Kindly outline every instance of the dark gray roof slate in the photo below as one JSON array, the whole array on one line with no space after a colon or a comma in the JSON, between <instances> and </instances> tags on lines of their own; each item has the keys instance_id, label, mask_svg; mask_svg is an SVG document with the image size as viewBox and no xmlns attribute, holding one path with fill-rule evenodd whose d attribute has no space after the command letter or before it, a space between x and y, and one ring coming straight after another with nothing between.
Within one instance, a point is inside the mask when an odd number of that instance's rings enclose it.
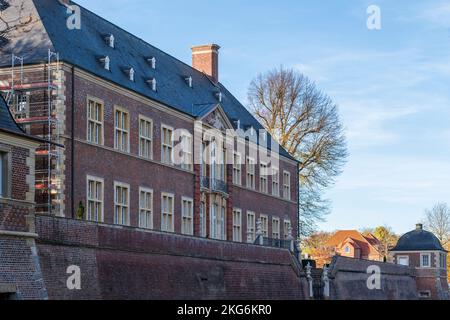
<instances>
[{"instance_id":1,"label":"dark gray roof slate","mask_svg":"<svg viewBox=\"0 0 450 320\"><path fill-rule=\"evenodd\" d=\"M423 230L416 230L409 232L402 236L397 243L397 244L391 251L395 252L396 251L445 251L437 237L433 233Z\"/></svg>"},{"instance_id":2,"label":"dark gray roof slate","mask_svg":"<svg viewBox=\"0 0 450 320\"><path fill-rule=\"evenodd\" d=\"M0 130L9 131L7 132L15 133L21 135L25 135L24 131L20 128L14 120L4 99L0 94Z\"/></svg>"},{"instance_id":3,"label":"dark gray roof slate","mask_svg":"<svg viewBox=\"0 0 450 320\"><path fill-rule=\"evenodd\" d=\"M54 0L32 0L36 8L29 8L30 12L34 10L40 17L43 26L36 26L32 33L20 35L11 42L9 50L24 56L25 62L29 64L44 61L49 48L60 53L60 59L105 79L193 117L198 117L208 112L209 108L218 104L217 93L222 92L223 98L220 104L230 120L239 119L242 127L252 127L257 130L264 128L233 95L221 84L215 85L207 76L175 58L93 13L81 6L81 30L70 30L66 27L67 13L67 8ZM111 67L110 71L104 69L98 59L103 56L109 56L111 60ZM105 37L108 33L114 35L115 41L115 48L108 47ZM132 67L135 71L135 82L130 81L124 70ZM146 81L150 78L155 78L157 82L157 91L153 91ZM1 54L0 64L4 66L10 64L10 57ZM156 58L156 69L152 69L147 60L150 56ZM294 160L285 149L280 148L280 154ZM194 87L190 88L185 79L191 75Z\"/></svg>"}]
</instances>

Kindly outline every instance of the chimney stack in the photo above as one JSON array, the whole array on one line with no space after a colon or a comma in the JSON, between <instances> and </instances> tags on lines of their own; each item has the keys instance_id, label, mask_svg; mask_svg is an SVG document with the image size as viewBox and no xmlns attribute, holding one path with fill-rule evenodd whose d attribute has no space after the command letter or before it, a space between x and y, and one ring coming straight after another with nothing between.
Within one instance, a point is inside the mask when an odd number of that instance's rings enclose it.
<instances>
[{"instance_id":1,"label":"chimney stack","mask_svg":"<svg viewBox=\"0 0 450 320\"><path fill-rule=\"evenodd\" d=\"M219 82L219 51L220 47L216 44L211 44L207 45L203 45L197 46L192 47L192 67L199 71L204 73L209 76L212 81L216 84Z\"/></svg>"},{"instance_id":2,"label":"chimney stack","mask_svg":"<svg viewBox=\"0 0 450 320\"><path fill-rule=\"evenodd\" d=\"M416 230L419 231L423 230L423 224L416 224Z\"/></svg>"}]
</instances>

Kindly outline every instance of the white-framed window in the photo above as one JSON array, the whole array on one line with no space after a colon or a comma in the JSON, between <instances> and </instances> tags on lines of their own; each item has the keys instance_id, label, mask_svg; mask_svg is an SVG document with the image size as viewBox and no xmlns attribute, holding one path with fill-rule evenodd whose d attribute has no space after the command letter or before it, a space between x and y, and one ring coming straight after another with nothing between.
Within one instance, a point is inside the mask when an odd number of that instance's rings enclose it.
<instances>
[{"instance_id":1,"label":"white-framed window","mask_svg":"<svg viewBox=\"0 0 450 320\"><path fill-rule=\"evenodd\" d=\"M153 229L153 190L151 189L141 187L139 190L139 227L145 229Z\"/></svg>"},{"instance_id":2,"label":"white-framed window","mask_svg":"<svg viewBox=\"0 0 450 320\"><path fill-rule=\"evenodd\" d=\"M397 256L397 264L400 265L405 266L409 266L409 256Z\"/></svg>"},{"instance_id":3,"label":"white-framed window","mask_svg":"<svg viewBox=\"0 0 450 320\"><path fill-rule=\"evenodd\" d=\"M211 206L210 221L210 228L211 238L213 239L222 240L226 240L226 221L225 219L226 215L226 211L224 206L219 206L219 204L215 203L214 202Z\"/></svg>"},{"instance_id":4,"label":"white-framed window","mask_svg":"<svg viewBox=\"0 0 450 320\"><path fill-rule=\"evenodd\" d=\"M236 242L242 242L242 211L239 209L235 209L237 208L233 209L233 241Z\"/></svg>"},{"instance_id":5,"label":"white-framed window","mask_svg":"<svg viewBox=\"0 0 450 320\"><path fill-rule=\"evenodd\" d=\"M206 206L205 202L202 201L200 204L200 236L202 237L206 237L207 233L206 226Z\"/></svg>"},{"instance_id":6,"label":"white-framed window","mask_svg":"<svg viewBox=\"0 0 450 320\"><path fill-rule=\"evenodd\" d=\"M174 195L172 194L166 193L162 193L161 198L161 230L167 232L174 232Z\"/></svg>"},{"instance_id":7,"label":"white-framed window","mask_svg":"<svg viewBox=\"0 0 450 320\"><path fill-rule=\"evenodd\" d=\"M129 145L130 147L129 138L130 140L129 129L129 113L124 109L115 106L115 117L114 115L115 126L114 147L118 150L124 152L129 152L130 150Z\"/></svg>"},{"instance_id":8,"label":"white-framed window","mask_svg":"<svg viewBox=\"0 0 450 320\"><path fill-rule=\"evenodd\" d=\"M200 165L200 173L201 177L206 177L206 169L207 155L205 154L205 150L207 150L205 142L202 142L201 147Z\"/></svg>"},{"instance_id":9,"label":"white-framed window","mask_svg":"<svg viewBox=\"0 0 450 320\"><path fill-rule=\"evenodd\" d=\"M182 148L181 153L182 151L181 158L182 156L181 163L181 167L186 170L192 170L193 159L192 154L193 145L192 140L192 136L190 133L186 132L181 135L181 146Z\"/></svg>"},{"instance_id":10,"label":"white-framed window","mask_svg":"<svg viewBox=\"0 0 450 320\"><path fill-rule=\"evenodd\" d=\"M213 239L218 239L217 225L218 223L218 215L219 207L217 203L213 203L211 204L210 213L210 237Z\"/></svg>"},{"instance_id":11,"label":"white-framed window","mask_svg":"<svg viewBox=\"0 0 450 320\"><path fill-rule=\"evenodd\" d=\"M279 197L280 193L279 184L279 169L277 168L272 168L272 195L278 197Z\"/></svg>"},{"instance_id":12,"label":"white-framed window","mask_svg":"<svg viewBox=\"0 0 450 320\"><path fill-rule=\"evenodd\" d=\"M219 167L219 179L222 181L226 182L226 149L223 148L222 151Z\"/></svg>"},{"instance_id":13,"label":"white-framed window","mask_svg":"<svg viewBox=\"0 0 450 320\"><path fill-rule=\"evenodd\" d=\"M248 211L247 214L247 240L249 243L253 243L255 240L255 230L256 226L255 213L251 211Z\"/></svg>"},{"instance_id":14,"label":"white-framed window","mask_svg":"<svg viewBox=\"0 0 450 320\"><path fill-rule=\"evenodd\" d=\"M115 192L114 197L115 208L114 215L114 223L120 225L130 225L130 217L129 213L130 207L130 186L127 184L119 182L114 182L114 188Z\"/></svg>"},{"instance_id":15,"label":"white-framed window","mask_svg":"<svg viewBox=\"0 0 450 320\"><path fill-rule=\"evenodd\" d=\"M344 252L347 254L350 254L351 253L351 249L350 246L346 245L348 246L345 246Z\"/></svg>"},{"instance_id":16,"label":"white-framed window","mask_svg":"<svg viewBox=\"0 0 450 320\"><path fill-rule=\"evenodd\" d=\"M280 219L277 217L273 217L272 220L272 238L275 239L280 239Z\"/></svg>"},{"instance_id":17,"label":"white-framed window","mask_svg":"<svg viewBox=\"0 0 450 320\"><path fill-rule=\"evenodd\" d=\"M283 198L289 200L291 199L291 177L290 172L284 171L283 174Z\"/></svg>"},{"instance_id":18,"label":"white-framed window","mask_svg":"<svg viewBox=\"0 0 450 320\"><path fill-rule=\"evenodd\" d=\"M440 253L440 268L443 269L447 269L447 254L445 253Z\"/></svg>"},{"instance_id":19,"label":"white-framed window","mask_svg":"<svg viewBox=\"0 0 450 320\"><path fill-rule=\"evenodd\" d=\"M261 226L261 230L263 234L264 237L268 237L268 216L266 215L260 215Z\"/></svg>"},{"instance_id":20,"label":"white-framed window","mask_svg":"<svg viewBox=\"0 0 450 320\"><path fill-rule=\"evenodd\" d=\"M173 128L170 127L162 124L161 129L161 162L163 163L172 165L173 163Z\"/></svg>"},{"instance_id":21,"label":"white-framed window","mask_svg":"<svg viewBox=\"0 0 450 320\"><path fill-rule=\"evenodd\" d=\"M291 236L293 236L289 233L292 231L291 225L291 221L289 220L284 220L284 229L283 227L284 235L284 239L288 239L290 235Z\"/></svg>"},{"instance_id":22,"label":"white-framed window","mask_svg":"<svg viewBox=\"0 0 450 320\"><path fill-rule=\"evenodd\" d=\"M139 155L144 158L149 159L153 159L153 121L146 117L140 115L139 118Z\"/></svg>"},{"instance_id":23,"label":"white-framed window","mask_svg":"<svg viewBox=\"0 0 450 320\"><path fill-rule=\"evenodd\" d=\"M255 190L255 160L249 157L247 157L246 164L246 168L247 172L246 179L247 188Z\"/></svg>"},{"instance_id":24,"label":"white-framed window","mask_svg":"<svg viewBox=\"0 0 450 320\"><path fill-rule=\"evenodd\" d=\"M268 181L267 168L267 164L263 163L261 163L260 166L260 192L264 193L268 193Z\"/></svg>"},{"instance_id":25,"label":"white-framed window","mask_svg":"<svg viewBox=\"0 0 450 320\"><path fill-rule=\"evenodd\" d=\"M431 266L431 253L421 253L420 256L420 266L423 268L430 268Z\"/></svg>"},{"instance_id":26,"label":"white-framed window","mask_svg":"<svg viewBox=\"0 0 450 320\"><path fill-rule=\"evenodd\" d=\"M87 210L86 219L89 221L100 222L104 222L104 179L96 177L91 176L87 176Z\"/></svg>"},{"instance_id":27,"label":"white-framed window","mask_svg":"<svg viewBox=\"0 0 450 320\"><path fill-rule=\"evenodd\" d=\"M225 206L221 206L220 209L220 213L218 221L219 223L218 228L219 236L219 240L226 240L226 210Z\"/></svg>"},{"instance_id":28,"label":"white-framed window","mask_svg":"<svg viewBox=\"0 0 450 320\"><path fill-rule=\"evenodd\" d=\"M104 124L103 126L104 120L104 105L102 101L92 98L88 98L87 107L87 141L96 144L103 145L104 141L104 130L103 132Z\"/></svg>"},{"instance_id":29,"label":"white-framed window","mask_svg":"<svg viewBox=\"0 0 450 320\"><path fill-rule=\"evenodd\" d=\"M234 153L233 170L233 183L236 185L241 185L242 183L242 172L241 170L242 166L241 159L241 155L237 153Z\"/></svg>"},{"instance_id":30,"label":"white-framed window","mask_svg":"<svg viewBox=\"0 0 450 320\"><path fill-rule=\"evenodd\" d=\"M419 299L427 299L431 298L431 291L419 291Z\"/></svg>"},{"instance_id":31,"label":"white-framed window","mask_svg":"<svg viewBox=\"0 0 450 320\"><path fill-rule=\"evenodd\" d=\"M192 235L194 234L193 213L193 201L192 199L183 197L182 200L182 220L181 233L187 235Z\"/></svg>"}]
</instances>

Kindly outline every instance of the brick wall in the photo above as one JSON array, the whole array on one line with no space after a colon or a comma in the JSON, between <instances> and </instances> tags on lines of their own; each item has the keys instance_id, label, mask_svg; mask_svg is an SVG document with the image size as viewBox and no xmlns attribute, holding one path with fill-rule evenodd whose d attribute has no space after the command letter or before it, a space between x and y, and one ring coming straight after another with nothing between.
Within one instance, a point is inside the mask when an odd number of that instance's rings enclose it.
<instances>
[{"instance_id":1,"label":"brick wall","mask_svg":"<svg viewBox=\"0 0 450 320\"><path fill-rule=\"evenodd\" d=\"M209 240L108 225L98 225L76 220L37 216L36 228L40 235L38 242L40 259L50 299L303 299L305 287L299 271L289 251L243 244ZM78 265L81 269L82 290L69 291L66 286L67 275L66 270L69 265Z\"/></svg>"},{"instance_id":2,"label":"brick wall","mask_svg":"<svg viewBox=\"0 0 450 320\"><path fill-rule=\"evenodd\" d=\"M410 268L397 265L373 261L352 259L350 258L335 256L331 264L329 272L331 282L330 287L331 299L336 300L414 300L418 299L417 286L416 284L414 270ZM381 289L370 290L367 285L367 281L371 275L367 271L370 266L378 266L381 271Z\"/></svg>"}]
</instances>

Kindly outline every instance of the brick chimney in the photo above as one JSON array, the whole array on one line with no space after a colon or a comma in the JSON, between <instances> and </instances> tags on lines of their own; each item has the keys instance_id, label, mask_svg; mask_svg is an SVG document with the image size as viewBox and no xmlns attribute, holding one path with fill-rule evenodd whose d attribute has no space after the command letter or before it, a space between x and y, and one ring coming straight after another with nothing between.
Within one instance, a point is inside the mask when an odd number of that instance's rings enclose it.
<instances>
[{"instance_id":1,"label":"brick chimney","mask_svg":"<svg viewBox=\"0 0 450 320\"><path fill-rule=\"evenodd\" d=\"M204 45L196 46L192 47L192 67L199 71L204 73L210 77L212 81L216 84L219 82L219 52L220 46L213 44Z\"/></svg>"}]
</instances>

